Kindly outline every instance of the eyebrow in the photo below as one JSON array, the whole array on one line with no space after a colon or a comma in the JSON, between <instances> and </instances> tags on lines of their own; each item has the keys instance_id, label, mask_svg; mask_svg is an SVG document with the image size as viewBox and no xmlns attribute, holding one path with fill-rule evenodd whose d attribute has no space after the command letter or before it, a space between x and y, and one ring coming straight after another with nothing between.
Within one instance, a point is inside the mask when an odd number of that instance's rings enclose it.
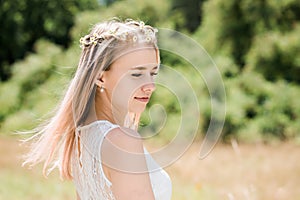
<instances>
[{"instance_id":1,"label":"eyebrow","mask_svg":"<svg viewBox=\"0 0 300 200\"><path fill-rule=\"evenodd\" d=\"M139 66L135 67L130 68L132 69L144 70L149 69L147 67ZM151 69L152 70L154 70L158 69L158 66L156 66Z\"/></svg>"}]
</instances>

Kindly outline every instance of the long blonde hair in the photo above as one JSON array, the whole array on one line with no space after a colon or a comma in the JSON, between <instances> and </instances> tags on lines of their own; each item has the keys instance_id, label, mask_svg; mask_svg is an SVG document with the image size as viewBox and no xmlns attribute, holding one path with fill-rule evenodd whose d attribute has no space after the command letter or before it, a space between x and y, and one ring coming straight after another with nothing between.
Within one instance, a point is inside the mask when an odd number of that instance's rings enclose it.
<instances>
[{"instance_id":1,"label":"long blonde hair","mask_svg":"<svg viewBox=\"0 0 300 200\"><path fill-rule=\"evenodd\" d=\"M120 53L131 46L142 43L154 47L158 54L156 34L156 30L150 26L138 21L130 20L122 21L114 19L103 23L96 24L90 33L80 39L82 51L77 70L70 84L64 97L58 106L54 116L45 123L33 131L34 135L27 140L34 140L31 144L31 148L29 153L25 157L24 165L28 164L31 166L44 161L43 173L46 177L53 168L58 167L62 178L68 179L72 178L71 167L71 156L74 148L75 134L76 128L85 124L92 108L95 104L95 96L98 91L95 82L102 72L109 70L110 66Z\"/></svg>"}]
</instances>

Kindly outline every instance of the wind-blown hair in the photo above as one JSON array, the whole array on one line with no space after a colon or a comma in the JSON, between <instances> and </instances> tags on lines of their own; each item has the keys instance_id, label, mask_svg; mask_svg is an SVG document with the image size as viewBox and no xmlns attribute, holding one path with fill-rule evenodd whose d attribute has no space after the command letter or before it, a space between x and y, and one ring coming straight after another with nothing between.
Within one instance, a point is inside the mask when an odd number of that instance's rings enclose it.
<instances>
[{"instance_id":1,"label":"wind-blown hair","mask_svg":"<svg viewBox=\"0 0 300 200\"><path fill-rule=\"evenodd\" d=\"M31 166L44 161L43 173L46 177L53 168L58 167L62 178L68 179L72 178L71 165L71 156L74 148L75 134L76 128L84 125L92 120L96 119L94 111L95 109L95 98L97 91L96 80L100 77L102 72L109 70L111 64L116 59L127 49L141 44L154 48L159 56L157 45L156 30L150 26L143 23L132 20L120 21L115 19L102 23L96 24L88 35L84 36L80 40L82 51L77 70L68 88L64 97L56 109L55 115L42 125L32 131L34 135L26 141L32 141L29 153L25 157L23 165L28 164Z\"/></svg>"}]
</instances>

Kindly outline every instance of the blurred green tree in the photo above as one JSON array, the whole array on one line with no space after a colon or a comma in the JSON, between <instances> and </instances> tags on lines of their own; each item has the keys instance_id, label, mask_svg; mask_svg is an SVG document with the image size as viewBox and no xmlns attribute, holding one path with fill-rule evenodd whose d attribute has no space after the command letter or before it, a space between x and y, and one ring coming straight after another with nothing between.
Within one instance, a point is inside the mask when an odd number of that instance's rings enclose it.
<instances>
[{"instance_id":1,"label":"blurred green tree","mask_svg":"<svg viewBox=\"0 0 300 200\"><path fill-rule=\"evenodd\" d=\"M247 56L247 66L248 70L254 70L263 74L266 79L270 81L277 81L283 79L286 81L295 83L300 84L300 36L300 23L296 29L287 33L269 32L256 37L250 50Z\"/></svg>"},{"instance_id":2,"label":"blurred green tree","mask_svg":"<svg viewBox=\"0 0 300 200\"><path fill-rule=\"evenodd\" d=\"M33 0L1 0L0 7L0 22L1 26L0 33L0 81L5 81L9 79L11 75L11 67L8 66L18 59L23 58L27 51L31 51L36 40L40 38L46 38L65 47L69 45L70 41L69 30L74 24L73 20L74 16L78 11L97 8L98 5L97 0L53 0L49 1Z\"/></svg>"},{"instance_id":3,"label":"blurred green tree","mask_svg":"<svg viewBox=\"0 0 300 200\"><path fill-rule=\"evenodd\" d=\"M189 32L193 32L198 28L201 23L202 19L202 5L205 0L172 0L171 11L172 14L174 18L175 28L177 30L187 29Z\"/></svg>"},{"instance_id":4,"label":"blurred green tree","mask_svg":"<svg viewBox=\"0 0 300 200\"><path fill-rule=\"evenodd\" d=\"M218 12L223 23L220 23L220 30L217 31L219 35L219 40L223 46L223 44L229 45L230 49L230 53L237 65L242 69L246 64L246 56L252 45L256 36L271 31L276 31L284 33L293 31L300 19L300 1L296 0L281 1L273 0L262 0L258 1L244 0L228 0L226 1L217 1ZM211 17L214 15L212 12Z\"/></svg>"}]
</instances>

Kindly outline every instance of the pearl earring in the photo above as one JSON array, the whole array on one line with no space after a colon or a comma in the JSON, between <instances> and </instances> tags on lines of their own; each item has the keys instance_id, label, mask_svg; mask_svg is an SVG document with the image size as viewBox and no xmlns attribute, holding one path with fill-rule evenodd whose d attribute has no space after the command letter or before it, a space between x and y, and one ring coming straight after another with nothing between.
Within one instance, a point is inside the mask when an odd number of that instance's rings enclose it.
<instances>
[{"instance_id":1,"label":"pearl earring","mask_svg":"<svg viewBox=\"0 0 300 200\"><path fill-rule=\"evenodd\" d=\"M100 92L103 93L104 92L104 88L101 84L100 88Z\"/></svg>"}]
</instances>

